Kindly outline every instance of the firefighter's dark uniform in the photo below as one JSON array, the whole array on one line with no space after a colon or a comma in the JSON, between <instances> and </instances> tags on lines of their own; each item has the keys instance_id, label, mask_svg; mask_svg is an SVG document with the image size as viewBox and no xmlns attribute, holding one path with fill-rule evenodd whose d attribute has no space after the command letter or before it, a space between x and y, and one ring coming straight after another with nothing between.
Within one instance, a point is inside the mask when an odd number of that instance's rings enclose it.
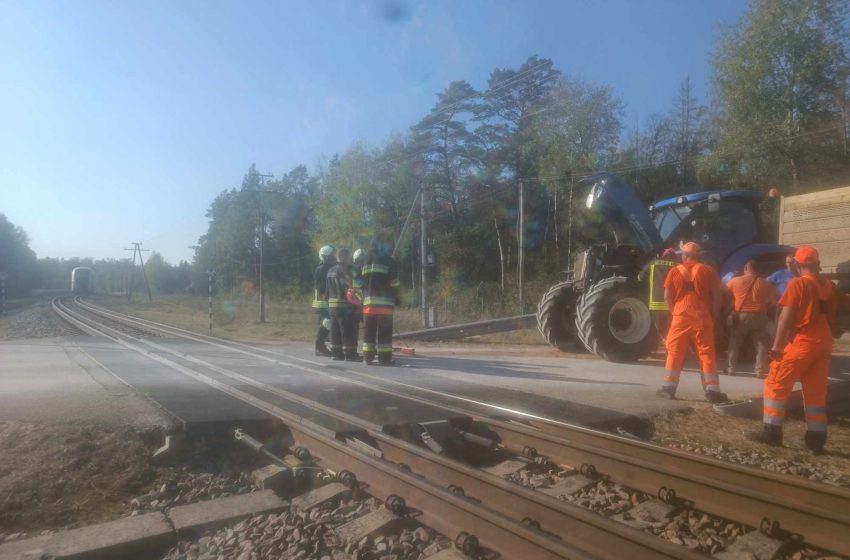
<instances>
[{"instance_id":1,"label":"firefighter's dark uniform","mask_svg":"<svg viewBox=\"0 0 850 560\"><path fill-rule=\"evenodd\" d=\"M388 365L393 363L392 354L393 316L394 308L397 302L397 289L400 284L396 264L390 256L378 256L370 255L362 268L364 329L363 346L364 360L368 363L372 362L377 354L379 364Z\"/></svg>"},{"instance_id":2,"label":"firefighter's dark uniform","mask_svg":"<svg viewBox=\"0 0 850 560\"><path fill-rule=\"evenodd\" d=\"M354 359L359 358L356 351L356 343L354 323L354 306L347 300L346 293L352 286L350 271L346 266L338 264L329 269L327 276L327 285L329 313L332 321L331 332L331 354L336 359Z\"/></svg>"},{"instance_id":3,"label":"firefighter's dark uniform","mask_svg":"<svg viewBox=\"0 0 850 560\"><path fill-rule=\"evenodd\" d=\"M328 307L327 276L328 270L334 265L330 263L322 263L314 270L314 297L312 303L312 307L318 315L318 328L315 340L315 347L317 352L326 352L327 349L325 345L328 337L329 331L323 324L324 319L329 318Z\"/></svg>"},{"instance_id":4,"label":"firefighter's dark uniform","mask_svg":"<svg viewBox=\"0 0 850 560\"><path fill-rule=\"evenodd\" d=\"M351 267L352 286L354 290L356 298L362 302L363 300L363 288L364 286L362 272L362 265L352 264ZM360 327L363 320L363 310L362 305L354 307L354 333L355 346L356 346L360 333Z\"/></svg>"}]
</instances>

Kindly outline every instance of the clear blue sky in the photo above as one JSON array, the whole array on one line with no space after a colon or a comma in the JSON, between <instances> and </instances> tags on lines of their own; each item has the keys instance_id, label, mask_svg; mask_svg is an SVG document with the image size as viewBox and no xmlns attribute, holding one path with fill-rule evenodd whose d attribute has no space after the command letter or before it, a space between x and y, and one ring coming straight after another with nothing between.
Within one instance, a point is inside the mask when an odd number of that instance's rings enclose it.
<instances>
[{"instance_id":1,"label":"clear blue sky","mask_svg":"<svg viewBox=\"0 0 850 560\"><path fill-rule=\"evenodd\" d=\"M481 89L493 67L517 67L531 54L550 57L564 73L611 85L626 104L626 125L653 112L666 111L680 81L689 74L703 99L708 94L711 71L709 62L718 23L734 23L747 8L743 0L669 0L435 1L405 3L397 18L384 18L386 4L380 0L257 2L196 0L158 1L0 0L0 211L27 231L38 256L124 257L128 241L139 240L172 262L191 258L190 246L206 231L205 210L218 192L237 185L251 163L277 176L302 163L313 169L320 158L343 150L358 138L376 143L416 122L434 103L434 95L454 79L464 79Z\"/></svg>"}]
</instances>

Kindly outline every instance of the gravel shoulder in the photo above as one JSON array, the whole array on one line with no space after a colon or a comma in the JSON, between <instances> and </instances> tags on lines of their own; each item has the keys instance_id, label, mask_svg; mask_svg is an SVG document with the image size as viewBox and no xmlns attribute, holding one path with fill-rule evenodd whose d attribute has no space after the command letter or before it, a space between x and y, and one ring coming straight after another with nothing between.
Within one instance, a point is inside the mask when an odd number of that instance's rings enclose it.
<instances>
[{"instance_id":1,"label":"gravel shoulder","mask_svg":"<svg viewBox=\"0 0 850 560\"><path fill-rule=\"evenodd\" d=\"M806 450L803 440L806 427L804 422L791 418L786 421L783 447L775 448L751 442L744 437L743 432L762 428L758 420L743 419L717 414L708 405L675 411L665 412L654 418L654 443L716 458L722 460L751 466L781 473L804 477L814 481L850 488L850 421L845 418L831 419L827 444L828 454L815 456Z\"/></svg>"}]
</instances>

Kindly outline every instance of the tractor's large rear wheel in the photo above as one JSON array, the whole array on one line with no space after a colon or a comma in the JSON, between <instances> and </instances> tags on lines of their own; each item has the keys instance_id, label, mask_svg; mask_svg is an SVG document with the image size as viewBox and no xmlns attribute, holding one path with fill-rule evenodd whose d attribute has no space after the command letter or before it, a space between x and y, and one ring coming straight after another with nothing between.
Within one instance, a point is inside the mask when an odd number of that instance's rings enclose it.
<instances>
[{"instance_id":1,"label":"tractor's large rear wheel","mask_svg":"<svg viewBox=\"0 0 850 560\"><path fill-rule=\"evenodd\" d=\"M609 361L618 362L632 362L646 357L658 347L658 335L646 301L646 295L639 285L631 279L617 276L607 278L591 286L579 298L576 308L576 329L578 336L589 351Z\"/></svg>"},{"instance_id":2,"label":"tractor's large rear wheel","mask_svg":"<svg viewBox=\"0 0 850 560\"><path fill-rule=\"evenodd\" d=\"M578 296L572 282L562 282L552 287L540 300L537 311L537 320L538 330L548 343L562 351L571 351L582 350L583 346L577 337L575 329L575 307Z\"/></svg>"}]
</instances>

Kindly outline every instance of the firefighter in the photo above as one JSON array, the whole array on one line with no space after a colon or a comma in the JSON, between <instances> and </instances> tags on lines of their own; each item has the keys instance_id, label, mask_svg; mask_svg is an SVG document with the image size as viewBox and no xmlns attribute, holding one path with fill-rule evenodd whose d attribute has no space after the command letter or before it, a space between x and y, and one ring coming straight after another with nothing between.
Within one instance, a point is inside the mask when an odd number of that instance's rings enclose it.
<instances>
[{"instance_id":1,"label":"firefighter","mask_svg":"<svg viewBox=\"0 0 850 560\"><path fill-rule=\"evenodd\" d=\"M377 353L378 365L394 365L392 353L393 317L394 308L399 302L398 293L399 281L396 263L390 255L388 247L379 241L373 241L369 248L361 273L363 280L363 299L364 333L362 349L365 363L372 365Z\"/></svg>"},{"instance_id":2,"label":"firefighter","mask_svg":"<svg viewBox=\"0 0 850 560\"><path fill-rule=\"evenodd\" d=\"M331 329L331 352L333 360L362 361L362 357L357 352L354 323L355 311L355 306L352 300L351 259L350 251L345 248L339 248L336 254L337 264L328 270L327 277L327 289L329 313L332 322Z\"/></svg>"},{"instance_id":3,"label":"firefighter","mask_svg":"<svg viewBox=\"0 0 850 560\"><path fill-rule=\"evenodd\" d=\"M840 294L833 283L819 275L820 267L819 255L816 249L805 246L797 249L794 258L799 268L800 276L791 278L779 302L782 307L770 355L772 361L769 375L764 384L763 426L761 431L746 433L748 439L773 446L782 446L785 405L795 383L799 381L802 385L806 423L805 446L817 455L824 451L827 433L826 401L828 373L832 350L832 329Z\"/></svg>"},{"instance_id":4,"label":"firefighter","mask_svg":"<svg viewBox=\"0 0 850 560\"><path fill-rule=\"evenodd\" d=\"M714 334L714 322L721 304L721 288L717 273L713 268L700 262L701 247L696 243L689 242L682 245L682 263L671 268L664 281L664 297L672 316L666 340L667 356L662 387L656 392L659 397L674 399L688 347L692 344L701 363L702 384L706 399L712 403L726 402L727 396L719 391L719 378L717 373Z\"/></svg>"},{"instance_id":5,"label":"firefighter","mask_svg":"<svg viewBox=\"0 0 850 560\"><path fill-rule=\"evenodd\" d=\"M318 329L315 340L315 355L330 357L331 353L326 344L331 325L328 311L327 290L327 273L330 268L335 265L335 248L330 245L324 245L319 251L319 256L321 264L315 269L314 276L314 297L312 303L312 307L316 312L318 316Z\"/></svg>"},{"instance_id":6,"label":"firefighter","mask_svg":"<svg viewBox=\"0 0 850 560\"><path fill-rule=\"evenodd\" d=\"M726 285L733 297L733 309L729 318L730 336L727 375L734 375L738 360L741 345L748 336L752 339L756 346L755 374L761 378L765 377L765 369L770 338L768 330L769 316L768 312L775 306L777 298L776 291L772 283L758 276L758 262L751 260L745 264L743 275L730 279Z\"/></svg>"},{"instance_id":7,"label":"firefighter","mask_svg":"<svg viewBox=\"0 0 850 560\"><path fill-rule=\"evenodd\" d=\"M366 258L366 253L363 249L359 248L353 252L353 261L351 269L352 273L352 285L354 292L354 297L362 303L355 308L355 321L354 325L355 331L355 340L359 340L360 328L363 318L362 300L363 284L362 268Z\"/></svg>"}]
</instances>

